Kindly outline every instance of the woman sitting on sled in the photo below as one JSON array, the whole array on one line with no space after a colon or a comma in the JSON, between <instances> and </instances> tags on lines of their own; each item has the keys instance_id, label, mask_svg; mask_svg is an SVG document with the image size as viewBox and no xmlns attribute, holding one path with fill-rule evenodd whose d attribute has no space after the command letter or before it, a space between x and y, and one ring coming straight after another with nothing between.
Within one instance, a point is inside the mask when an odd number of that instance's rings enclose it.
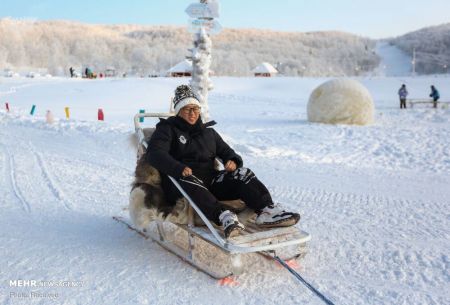
<instances>
[{"instance_id":1,"label":"woman sitting on sled","mask_svg":"<svg viewBox=\"0 0 450 305\"><path fill-rule=\"evenodd\" d=\"M212 127L216 122L203 123L200 117L201 107L199 100L189 86L181 85L175 89L175 96L173 100L176 116L161 120L157 125L155 131L151 137L145 157L148 162L161 173L161 185L169 205L173 205L182 195L167 175L172 176L200 208L209 220L223 227L226 238L238 235L244 228L234 213L222 205L218 200L231 200L240 199L245 202L246 206L254 210L257 215L255 222L258 226L269 227L292 226L300 220L300 214L286 211L280 206L273 203L270 193L264 185L250 169L243 167L242 159L220 136ZM216 157L223 162L225 170L220 171L216 169L215 164Z\"/></svg>"}]
</instances>

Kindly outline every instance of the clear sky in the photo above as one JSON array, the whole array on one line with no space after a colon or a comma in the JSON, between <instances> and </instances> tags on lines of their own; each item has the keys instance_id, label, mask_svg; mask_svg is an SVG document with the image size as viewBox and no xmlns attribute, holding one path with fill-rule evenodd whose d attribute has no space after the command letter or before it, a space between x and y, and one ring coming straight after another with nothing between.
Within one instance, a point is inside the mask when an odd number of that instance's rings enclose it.
<instances>
[{"instance_id":1,"label":"clear sky","mask_svg":"<svg viewBox=\"0 0 450 305\"><path fill-rule=\"evenodd\" d=\"M298 0L219 0L221 9L219 21L223 27L238 28L256 28L286 31L302 31L340 30L374 38L382 38L396 36L431 25L436 25L450 22L450 0ZM154 25L187 25L188 17L184 11L189 4L199 0L33 0L0 0L0 17L7 17L43 20L64 19L97 24L116 24L120 23Z\"/></svg>"}]
</instances>

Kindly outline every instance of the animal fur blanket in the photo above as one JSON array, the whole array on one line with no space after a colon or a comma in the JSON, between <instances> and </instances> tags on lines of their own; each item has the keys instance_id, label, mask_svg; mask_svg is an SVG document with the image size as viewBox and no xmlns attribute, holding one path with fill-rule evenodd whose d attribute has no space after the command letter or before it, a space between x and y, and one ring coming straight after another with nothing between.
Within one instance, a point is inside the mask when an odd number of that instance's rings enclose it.
<instances>
[{"instance_id":1,"label":"animal fur blanket","mask_svg":"<svg viewBox=\"0 0 450 305\"><path fill-rule=\"evenodd\" d=\"M184 198L179 198L174 206L168 205L165 199L164 193L161 186L161 178L160 173L145 160L145 152L142 148L138 150L138 159L136 165L134 182L133 180L129 201L129 211L131 219L138 229L145 230L152 221L156 220L167 221L178 224L188 224L188 212L189 202ZM245 209L245 204L240 200L220 202L234 211L238 212ZM149 139L155 128L146 128L144 131L145 138ZM198 215L195 214L194 221L195 225L202 225L204 224ZM129 140L136 148L139 144L137 142L137 138L134 134Z\"/></svg>"}]
</instances>

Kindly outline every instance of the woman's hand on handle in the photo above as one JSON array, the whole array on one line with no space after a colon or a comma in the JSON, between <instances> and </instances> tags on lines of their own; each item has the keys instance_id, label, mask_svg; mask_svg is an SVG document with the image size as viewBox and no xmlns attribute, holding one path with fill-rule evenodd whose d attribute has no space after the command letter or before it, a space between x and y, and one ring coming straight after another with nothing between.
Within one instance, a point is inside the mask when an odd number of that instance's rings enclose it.
<instances>
[{"instance_id":1,"label":"woman's hand on handle","mask_svg":"<svg viewBox=\"0 0 450 305\"><path fill-rule=\"evenodd\" d=\"M231 160L227 161L224 167L226 171L231 172L235 170L236 170L237 166L235 162Z\"/></svg>"},{"instance_id":2,"label":"woman's hand on handle","mask_svg":"<svg viewBox=\"0 0 450 305\"><path fill-rule=\"evenodd\" d=\"M188 167L185 167L182 173L182 176L185 177L192 175L192 169Z\"/></svg>"}]
</instances>

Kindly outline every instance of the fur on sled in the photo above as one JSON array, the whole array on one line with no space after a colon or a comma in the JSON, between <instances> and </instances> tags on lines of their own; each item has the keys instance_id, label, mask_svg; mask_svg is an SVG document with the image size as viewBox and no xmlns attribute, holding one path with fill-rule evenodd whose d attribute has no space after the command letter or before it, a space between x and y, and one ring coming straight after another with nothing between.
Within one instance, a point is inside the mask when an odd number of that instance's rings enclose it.
<instances>
[{"instance_id":1,"label":"fur on sled","mask_svg":"<svg viewBox=\"0 0 450 305\"><path fill-rule=\"evenodd\" d=\"M184 198L178 199L175 205L171 206L167 204L161 185L161 178L160 173L145 160L144 149L138 142L136 136L132 135L129 142L138 148L138 158L135 171L135 177L133 182L129 200L129 211L131 219L137 228L144 230L149 226L150 222L157 220L166 221L178 224L188 224L188 214L189 202ZM234 201L220 202L227 207L237 212L245 209L245 204L240 200L232 200ZM147 128L143 130L146 139L149 139L155 128ZM194 213L194 223L197 225L203 225L204 223L198 215Z\"/></svg>"}]
</instances>

